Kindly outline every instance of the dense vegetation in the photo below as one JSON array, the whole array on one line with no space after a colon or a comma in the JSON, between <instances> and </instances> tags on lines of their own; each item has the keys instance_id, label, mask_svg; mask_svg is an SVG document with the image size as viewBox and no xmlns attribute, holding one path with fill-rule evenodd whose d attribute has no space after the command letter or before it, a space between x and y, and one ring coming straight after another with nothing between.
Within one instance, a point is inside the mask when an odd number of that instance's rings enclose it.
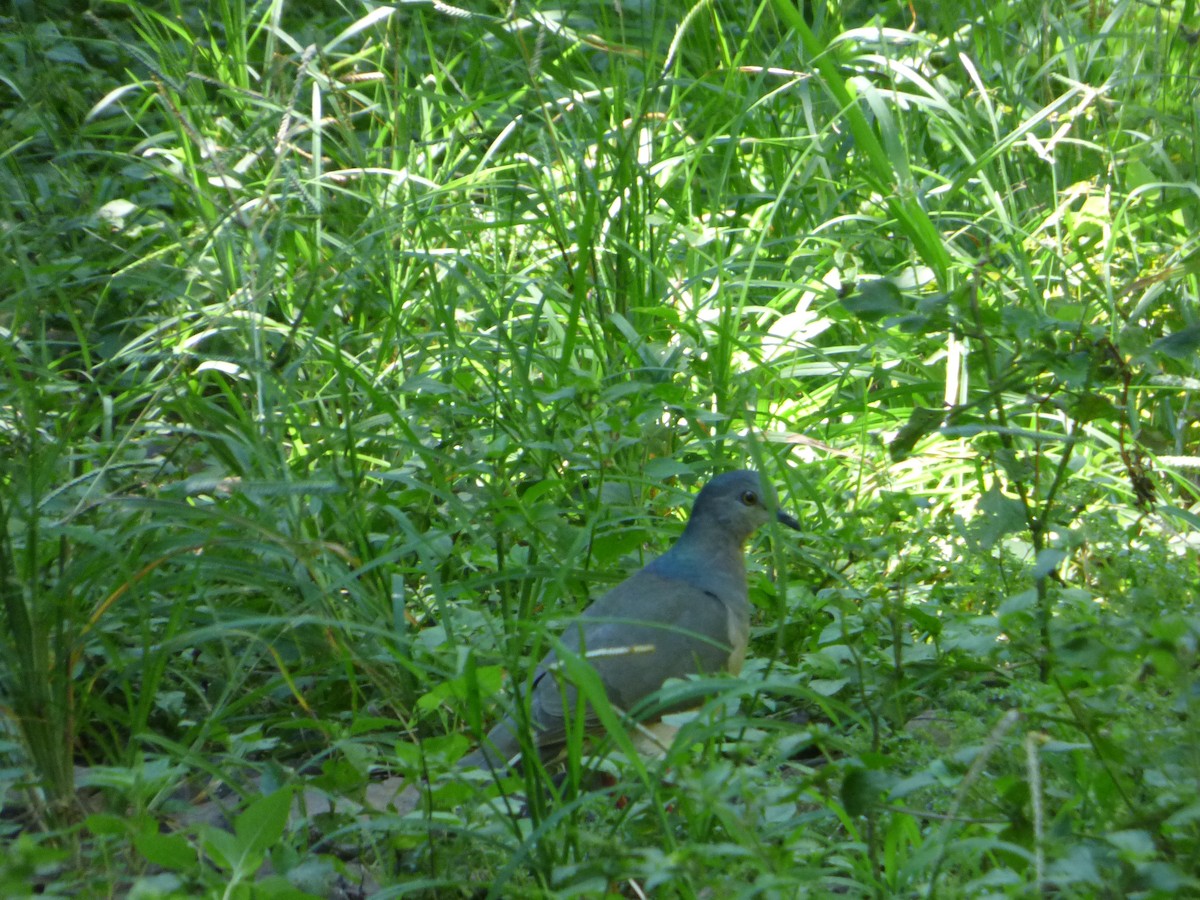
<instances>
[{"instance_id":1,"label":"dense vegetation","mask_svg":"<svg viewBox=\"0 0 1200 900\"><path fill-rule=\"evenodd\" d=\"M14 4L0 31L0 636L0 893L87 896L490 895L1172 897L1200 892L1200 416L1200 52L1195 0L887 2L711 2L412 3L97 0ZM573 754L564 780L533 769L504 786L453 770L566 616L671 542L696 487L714 472L749 464L766 472L806 531L761 535L749 550L756 617L750 664L716 690L663 760L628 759L605 744L597 784ZM432 784L416 811L372 810L288 824L288 805L302 786L353 799L386 774ZM225 784L234 833L187 815Z\"/></svg>"}]
</instances>

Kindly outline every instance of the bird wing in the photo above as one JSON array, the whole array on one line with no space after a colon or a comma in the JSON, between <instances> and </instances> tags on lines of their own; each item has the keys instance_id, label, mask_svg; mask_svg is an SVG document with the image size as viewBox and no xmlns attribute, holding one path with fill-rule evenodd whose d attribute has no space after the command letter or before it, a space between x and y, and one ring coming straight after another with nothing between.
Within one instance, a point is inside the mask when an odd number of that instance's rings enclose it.
<instances>
[{"instance_id":1,"label":"bird wing","mask_svg":"<svg viewBox=\"0 0 1200 900\"><path fill-rule=\"evenodd\" d=\"M700 673L715 673L740 663L745 651L747 607L744 598L724 598L689 583L642 571L605 594L564 630L562 641L566 648L584 655L599 675L611 703L620 710L634 712L669 679ZM563 743L567 724L577 700L577 688L562 677L556 677L556 655L552 652L543 661L536 676L531 701L532 721L538 732L538 744L544 752ZM594 728L598 721L590 709L585 716L585 727Z\"/></svg>"}]
</instances>

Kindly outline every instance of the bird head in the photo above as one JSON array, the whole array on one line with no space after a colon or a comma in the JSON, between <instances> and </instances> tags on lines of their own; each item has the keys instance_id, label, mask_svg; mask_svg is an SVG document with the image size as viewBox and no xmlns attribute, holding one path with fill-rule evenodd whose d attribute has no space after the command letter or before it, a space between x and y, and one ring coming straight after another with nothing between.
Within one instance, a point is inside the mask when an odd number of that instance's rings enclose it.
<instances>
[{"instance_id":1,"label":"bird head","mask_svg":"<svg viewBox=\"0 0 1200 900\"><path fill-rule=\"evenodd\" d=\"M725 533L740 546L744 543L757 528L774 518L789 528L800 531L800 524L795 518L779 510L774 491L755 471L740 470L721 474L711 480L696 498L688 524L688 530L712 531L717 530Z\"/></svg>"}]
</instances>

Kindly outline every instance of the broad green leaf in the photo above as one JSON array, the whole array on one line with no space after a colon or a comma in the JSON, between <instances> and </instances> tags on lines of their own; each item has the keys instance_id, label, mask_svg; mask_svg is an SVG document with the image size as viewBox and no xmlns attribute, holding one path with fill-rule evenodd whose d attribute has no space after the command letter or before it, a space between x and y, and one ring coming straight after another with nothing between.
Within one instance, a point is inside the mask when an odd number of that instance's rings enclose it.
<instances>
[{"instance_id":1,"label":"broad green leaf","mask_svg":"<svg viewBox=\"0 0 1200 900\"><path fill-rule=\"evenodd\" d=\"M1035 579L1039 579L1048 575L1057 568L1069 556L1066 552L1056 549L1044 549L1038 553L1034 563L1032 574Z\"/></svg>"},{"instance_id":2,"label":"broad green leaf","mask_svg":"<svg viewBox=\"0 0 1200 900\"><path fill-rule=\"evenodd\" d=\"M181 834L162 834L154 832L144 832L134 836L134 846L146 860L163 868L178 872L191 872L196 870L198 865L198 854L187 838Z\"/></svg>"},{"instance_id":3,"label":"broad green leaf","mask_svg":"<svg viewBox=\"0 0 1200 900\"><path fill-rule=\"evenodd\" d=\"M1151 351L1160 353L1180 361L1197 361L1197 355L1200 350L1200 323L1187 326L1171 334L1157 340L1149 347Z\"/></svg>"},{"instance_id":4,"label":"broad green leaf","mask_svg":"<svg viewBox=\"0 0 1200 900\"><path fill-rule=\"evenodd\" d=\"M258 867L245 865L242 843L234 834L214 826L203 826L198 829L203 850L214 865L231 875L238 874L245 874L248 869ZM263 857L259 855L258 860L260 865Z\"/></svg>"},{"instance_id":5,"label":"broad green leaf","mask_svg":"<svg viewBox=\"0 0 1200 900\"><path fill-rule=\"evenodd\" d=\"M904 299L899 289L889 280L880 278L859 283L851 294L840 299L842 306L858 318L866 322L874 322L888 316L898 316L905 311Z\"/></svg>"},{"instance_id":6,"label":"broad green leaf","mask_svg":"<svg viewBox=\"0 0 1200 900\"><path fill-rule=\"evenodd\" d=\"M847 772L843 781L840 794L843 806L850 815L856 816L865 814L879 803L894 781L890 776L880 770L862 767L853 767Z\"/></svg>"},{"instance_id":7,"label":"broad green leaf","mask_svg":"<svg viewBox=\"0 0 1200 900\"><path fill-rule=\"evenodd\" d=\"M269 795L258 798L234 819L234 830L245 852L264 853L272 848L278 842L286 827L292 800L292 789L284 788Z\"/></svg>"},{"instance_id":8,"label":"broad green leaf","mask_svg":"<svg viewBox=\"0 0 1200 900\"><path fill-rule=\"evenodd\" d=\"M972 531L985 549L991 549L1006 535L1023 531L1027 526L1023 505L1019 499L1004 495L997 486L993 486L981 499L979 505L979 514L972 523Z\"/></svg>"}]
</instances>

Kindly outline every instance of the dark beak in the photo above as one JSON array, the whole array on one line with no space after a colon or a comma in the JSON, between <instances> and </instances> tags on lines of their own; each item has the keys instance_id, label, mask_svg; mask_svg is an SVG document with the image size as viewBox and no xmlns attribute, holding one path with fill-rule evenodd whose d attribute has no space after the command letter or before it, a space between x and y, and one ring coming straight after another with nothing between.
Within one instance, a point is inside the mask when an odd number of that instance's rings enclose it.
<instances>
[{"instance_id":1,"label":"dark beak","mask_svg":"<svg viewBox=\"0 0 1200 900\"><path fill-rule=\"evenodd\" d=\"M797 531L802 530L799 521L792 516L782 511L777 511L777 517L778 521L790 528Z\"/></svg>"}]
</instances>

